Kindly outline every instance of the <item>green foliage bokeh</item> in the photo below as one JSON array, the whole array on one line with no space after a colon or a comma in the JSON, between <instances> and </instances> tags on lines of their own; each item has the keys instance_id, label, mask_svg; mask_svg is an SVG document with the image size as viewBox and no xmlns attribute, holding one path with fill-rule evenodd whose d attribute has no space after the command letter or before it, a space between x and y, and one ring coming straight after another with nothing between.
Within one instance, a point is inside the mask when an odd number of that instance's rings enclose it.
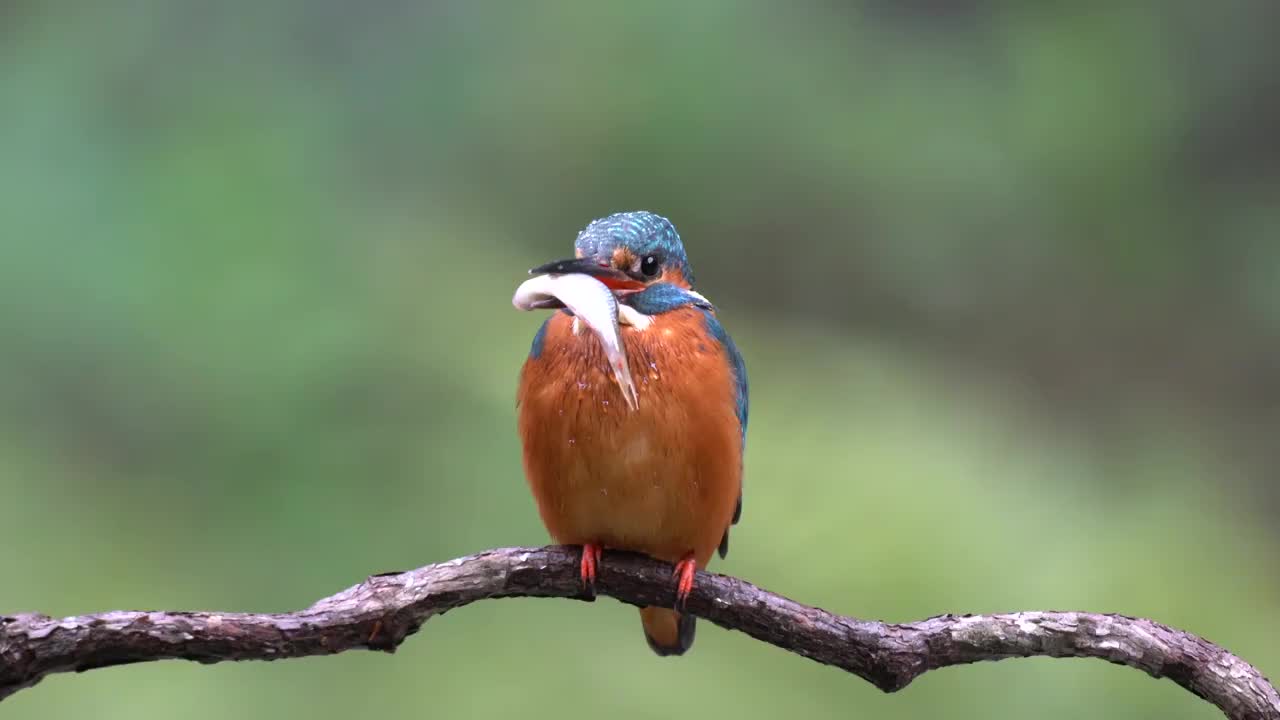
<instances>
[{"instance_id":1,"label":"green foliage bokeh","mask_svg":"<svg viewBox=\"0 0 1280 720\"><path fill-rule=\"evenodd\" d=\"M607 7L583 4L133 2L76 7L20 2L0 9L0 613L80 614L105 609L289 610L381 571L411 567L493 547L546 541L521 475L513 409L515 377L538 321L508 303L526 268L565 253L580 226L613 210L652 209L676 220L702 283L746 357L753 391L745 508L729 557L713 566L805 602L854 615L902 621L943 613L1072 608L1149 616L1220 642L1273 675L1280 671L1280 545L1267 471L1280 412L1273 380L1280 330L1280 175L1265 84L1280 66L1267 34L1275 14L1261 4L1065 7L1031 12L1011 3L735 3L716 1ZM366 653L266 664L150 664L53 677L0 706L4 718L689 717L1215 717L1213 709L1170 683L1097 661L1025 660L943 670L890 697L853 678L704 623L689 656L659 660L646 647L631 607L511 599L480 604L432 621L394 656Z\"/></svg>"}]
</instances>

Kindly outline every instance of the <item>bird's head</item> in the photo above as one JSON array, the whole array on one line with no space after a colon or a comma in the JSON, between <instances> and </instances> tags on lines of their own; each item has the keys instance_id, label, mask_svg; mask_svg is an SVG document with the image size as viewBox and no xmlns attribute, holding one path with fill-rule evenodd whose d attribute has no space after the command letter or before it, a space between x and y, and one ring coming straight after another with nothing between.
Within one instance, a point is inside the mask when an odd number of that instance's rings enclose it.
<instances>
[{"instance_id":1,"label":"bird's head","mask_svg":"<svg viewBox=\"0 0 1280 720\"><path fill-rule=\"evenodd\" d=\"M688 289L692 289L694 278L682 242L673 224L665 218L646 211L615 213L593 221L577 235L574 258L552 262L529 270L533 275L579 273L593 275L620 296L642 291L654 284L667 283Z\"/></svg>"}]
</instances>

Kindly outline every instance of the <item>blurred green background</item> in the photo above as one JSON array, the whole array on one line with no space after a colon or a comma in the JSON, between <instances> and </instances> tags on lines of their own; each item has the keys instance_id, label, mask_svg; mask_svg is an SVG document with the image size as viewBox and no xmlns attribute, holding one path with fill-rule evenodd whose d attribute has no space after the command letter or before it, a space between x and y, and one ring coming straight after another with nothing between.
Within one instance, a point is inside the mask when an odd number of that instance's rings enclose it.
<instances>
[{"instance_id":1,"label":"blurred green background","mask_svg":"<svg viewBox=\"0 0 1280 720\"><path fill-rule=\"evenodd\" d=\"M674 219L702 282L745 355L753 384L745 511L728 558L712 567L839 613L897 621L944 613L1073 608L1150 616L1201 634L1280 676L1280 491L1275 481L1280 458L1280 57L1280 3L1035 4L991 0L750 3L717 0L620 4L307 1L47 3L19 0L0 5L0 612L71 614L117 608L286 611L378 572L413 567L491 547L546 542L522 475L514 423L514 381L540 317L513 311L509 297L529 266L564 255L583 224L616 210L651 209ZM689 656L659 660L645 646L634 609L614 602L511 600L480 603L429 623L394 656L367 653L267 664L148 664L54 677L0 705L3 718L554 717L1218 717L1216 711L1171 683L1096 661L1024 660L940 670L891 697L854 678L704 623Z\"/></svg>"}]
</instances>

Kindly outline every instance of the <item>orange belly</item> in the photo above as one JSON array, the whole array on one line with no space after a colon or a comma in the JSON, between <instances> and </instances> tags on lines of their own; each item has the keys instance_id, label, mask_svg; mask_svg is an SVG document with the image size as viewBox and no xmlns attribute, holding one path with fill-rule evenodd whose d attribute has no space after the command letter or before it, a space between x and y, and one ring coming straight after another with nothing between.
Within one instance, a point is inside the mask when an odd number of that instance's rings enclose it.
<instances>
[{"instance_id":1,"label":"orange belly","mask_svg":"<svg viewBox=\"0 0 1280 720\"><path fill-rule=\"evenodd\" d=\"M706 332L702 310L687 308L659 315L645 331L623 326L623 338L638 391L639 409L629 410L611 375L597 339L588 331L573 335L571 318L559 312L549 322L541 354L528 360L522 372L517 397L525 472L543 521L554 541L566 544L600 543L604 547L638 551L672 563L693 552L699 568L706 566L730 522L739 493L741 477L741 432L735 412L735 385L725 350Z\"/></svg>"}]
</instances>

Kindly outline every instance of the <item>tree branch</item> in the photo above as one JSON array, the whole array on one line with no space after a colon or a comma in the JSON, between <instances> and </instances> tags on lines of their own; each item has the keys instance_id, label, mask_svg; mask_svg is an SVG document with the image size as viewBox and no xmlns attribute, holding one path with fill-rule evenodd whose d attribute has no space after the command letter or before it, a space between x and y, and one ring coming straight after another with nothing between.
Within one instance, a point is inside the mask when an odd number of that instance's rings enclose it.
<instances>
[{"instance_id":1,"label":"tree branch","mask_svg":"<svg viewBox=\"0 0 1280 720\"><path fill-rule=\"evenodd\" d=\"M49 674L165 659L182 659L211 663L233 660L270 660L329 654L360 648L391 652L429 618L482 599L505 597L580 597L578 549L562 547L497 549L403 573L383 573L295 613L259 614L200 612L113 612L56 619L36 614L0 616L0 699L36 683ZM834 615L773 594L738 579L700 572L687 606L694 615L806 657L851 672L887 692L897 691L930 669L979 661L1032 656L1100 658L1139 669L1156 678L1165 677L1219 707L1229 718L1280 718L1280 694L1252 665L1202 638L1144 619L1078 612L1031 612L968 616L946 615L906 624L889 624ZM598 574L597 591L630 604L671 606L674 599L671 566L630 553L608 552Z\"/></svg>"}]
</instances>

